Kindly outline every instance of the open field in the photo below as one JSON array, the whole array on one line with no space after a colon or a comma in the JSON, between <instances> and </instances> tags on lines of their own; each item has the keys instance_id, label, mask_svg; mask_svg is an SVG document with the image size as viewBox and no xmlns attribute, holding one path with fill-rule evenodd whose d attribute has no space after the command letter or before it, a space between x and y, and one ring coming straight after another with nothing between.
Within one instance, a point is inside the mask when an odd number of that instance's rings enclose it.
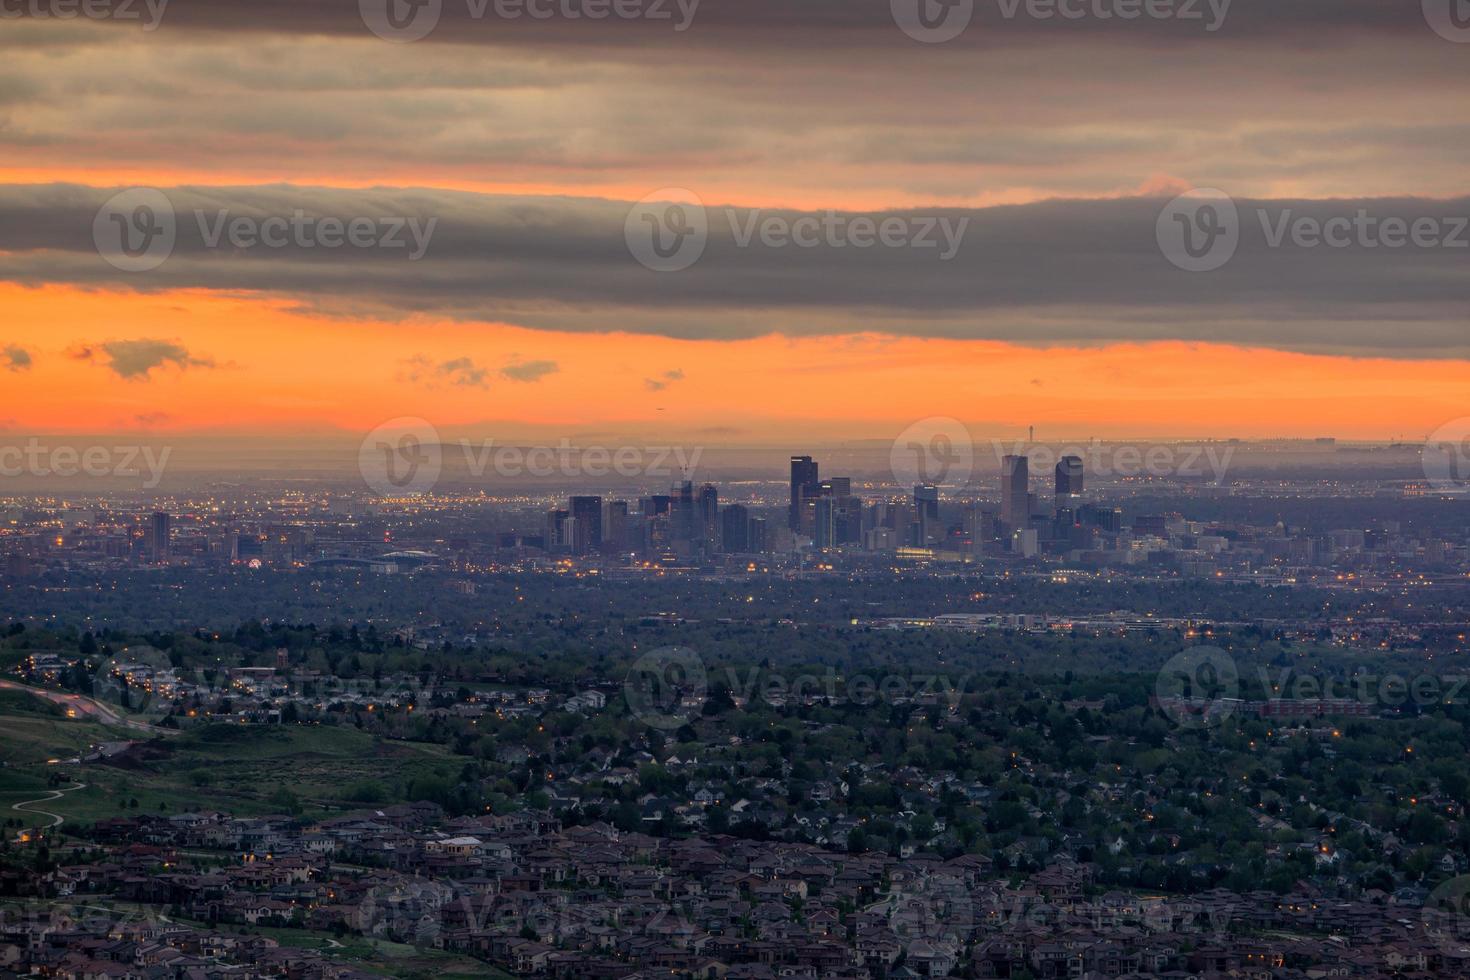
<instances>
[{"instance_id":1,"label":"open field","mask_svg":"<svg viewBox=\"0 0 1470 980\"><path fill-rule=\"evenodd\" d=\"M140 734L85 717L69 719L63 709L26 694L10 690L0 692L0 806L9 818L21 817L28 826L50 823L44 816L10 811L13 804L43 797L51 787L47 779L58 776L87 785L43 808L74 821L90 821L135 812L180 812L199 809L219 809L242 815L278 812L293 802L307 812L325 812L357 805L343 798L356 783L370 781L390 787L397 781L435 775L452 776L462 764L442 746L386 740L347 727L274 727L215 724L188 730L172 738L145 740L125 758L105 763L71 763L97 743L137 740Z\"/></svg>"}]
</instances>

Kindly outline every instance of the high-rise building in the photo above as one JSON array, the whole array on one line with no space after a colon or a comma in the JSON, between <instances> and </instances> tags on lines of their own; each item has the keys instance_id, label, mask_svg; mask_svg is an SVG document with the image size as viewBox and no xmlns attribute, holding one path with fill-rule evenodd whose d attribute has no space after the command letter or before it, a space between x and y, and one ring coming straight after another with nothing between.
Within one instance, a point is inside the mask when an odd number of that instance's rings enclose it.
<instances>
[{"instance_id":1,"label":"high-rise building","mask_svg":"<svg viewBox=\"0 0 1470 980\"><path fill-rule=\"evenodd\" d=\"M568 522L570 518L570 512L564 509L554 509L548 512L547 517L545 536L545 546L549 550L570 545Z\"/></svg>"},{"instance_id":2,"label":"high-rise building","mask_svg":"<svg viewBox=\"0 0 1470 980\"><path fill-rule=\"evenodd\" d=\"M580 555L589 554L600 550L602 542L602 498L598 496L572 496L570 500L570 513L574 521L571 544L573 552Z\"/></svg>"},{"instance_id":3,"label":"high-rise building","mask_svg":"<svg viewBox=\"0 0 1470 980\"><path fill-rule=\"evenodd\" d=\"M748 528L748 550L754 553L767 551L771 545L768 536L768 525L765 518L755 517L749 519Z\"/></svg>"},{"instance_id":4,"label":"high-rise building","mask_svg":"<svg viewBox=\"0 0 1470 980\"><path fill-rule=\"evenodd\" d=\"M1077 456L1063 456L1056 465L1055 472L1055 495L1059 497L1082 494L1084 487L1084 473L1083 460Z\"/></svg>"},{"instance_id":5,"label":"high-rise building","mask_svg":"<svg viewBox=\"0 0 1470 980\"><path fill-rule=\"evenodd\" d=\"M693 481L683 480L672 489L672 499L670 509L673 527L673 536L676 541L688 542L694 539L697 525L697 516L695 504Z\"/></svg>"},{"instance_id":6,"label":"high-rise building","mask_svg":"<svg viewBox=\"0 0 1470 980\"><path fill-rule=\"evenodd\" d=\"M836 499L829 497L819 497L814 504L813 537L814 546L820 549L832 548L837 544Z\"/></svg>"},{"instance_id":7,"label":"high-rise building","mask_svg":"<svg viewBox=\"0 0 1470 980\"><path fill-rule=\"evenodd\" d=\"M697 513L700 536L705 543L712 545L717 541L719 528L717 521L719 509L718 498L718 490L715 485L706 482L699 490L697 501Z\"/></svg>"},{"instance_id":8,"label":"high-rise building","mask_svg":"<svg viewBox=\"0 0 1470 980\"><path fill-rule=\"evenodd\" d=\"M738 503L725 506L720 515L721 523L723 550L728 553L742 553L750 550L750 521L748 508Z\"/></svg>"},{"instance_id":9,"label":"high-rise building","mask_svg":"<svg viewBox=\"0 0 1470 980\"><path fill-rule=\"evenodd\" d=\"M1025 455L1005 455L1002 460L1001 475L1001 520L1010 529L1024 528L1028 525L1030 513L1029 484L1029 461Z\"/></svg>"},{"instance_id":10,"label":"high-rise building","mask_svg":"<svg viewBox=\"0 0 1470 980\"><path fill-rule=\"evenodd\" d=\"M614 500L607 503L603 524L603 536L604 550L621 551L628 547L629 507L627 500Z\"/></svg>"},{"instance_id":11,"label":"high-rise building","mask_svg":"<svg viewBox=\"0 0 1470 980\"><path fill-rule=\"evenodd\" d=\"M922 546L937 542L942 534L939 518L939 492L937 486L930 484L920 484L913 487L913 502L919 524L918 539L916 543Z\"/></svg>"},{"instance_id":12,"label":"high-rise building","mask_svg":"<svg viewBox=\"0 0 1470 980\"><path fill-rule=\"evenodd\" d=\"M152 555L153 561L161 563L169 560L171 552L171 516L164 512L155 512L152 517L151 539Z\"/></svg>"},{"instance_id":13,"label":"high-rise building","mask_svg":"<svg viewBox=\"0 0 1470 980\"><path fill-rule=\"evenodd\" d=\"M805 516L807 509L820 494L819 466L811 456L791 456L790 461L790 482L789 527L795 531L799 531L810 522Z\"/></svg>"}]
</instances>

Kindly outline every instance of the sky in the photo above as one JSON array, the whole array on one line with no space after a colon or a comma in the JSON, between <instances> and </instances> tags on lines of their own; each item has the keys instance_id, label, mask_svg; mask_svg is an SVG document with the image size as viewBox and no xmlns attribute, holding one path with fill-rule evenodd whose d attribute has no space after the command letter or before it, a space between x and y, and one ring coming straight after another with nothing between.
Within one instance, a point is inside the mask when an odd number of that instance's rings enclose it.
<instances>
[{"instance_id":1,"label":"sky","mask_svg":"<svg viewBox=\"0 0 1470 980\"><path fill-rule=\"evenodd\" d=\"M1061 437L1331 436L1416 440L1462 414L1470 370L1470 186L1470 10L1464 0L882 0L230 0L97 0L90 16L61 17L61 0L3 0L0 60L0 427L11 433L96 432L306 434L366 432L387 419L417 415L446 430L651 432L753 442L894 435L924 417L955 417L985 436L1037 429Z\"/></svg>"}]
</instances>

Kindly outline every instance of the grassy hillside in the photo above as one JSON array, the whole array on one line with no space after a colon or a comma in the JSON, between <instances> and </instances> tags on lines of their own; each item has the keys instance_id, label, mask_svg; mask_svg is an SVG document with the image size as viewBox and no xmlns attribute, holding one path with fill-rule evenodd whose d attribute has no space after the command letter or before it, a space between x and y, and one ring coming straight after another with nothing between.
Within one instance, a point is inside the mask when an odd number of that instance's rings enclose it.
<instances>
[{"instance_id":1,"label":"grassy hillside","mask_svg":"<svg viewBox=\"0 0 1470 980\"><path fill-rule=\"evenodd\" d=\"M69 719L51 705L17 692L0 692L0 761L0 809L45 795L48 777L59 772L87 787L42 808L79 822L135 813L217 809L241 815L280 812L294 803L306 814L331 812L357 805L346 798L352 786L369 781L387 788L390 801L393 787L426 777L454 778L462 763L440 746L386 740L348 728L215 724L192 729L176 737L143 742L126 758L110 763L48 765L48 760L78 758L97 742L126 740L138 736L82 720ZM29 823L45 822L41 817L26 818Z\"/></svg>"}]
</instances>

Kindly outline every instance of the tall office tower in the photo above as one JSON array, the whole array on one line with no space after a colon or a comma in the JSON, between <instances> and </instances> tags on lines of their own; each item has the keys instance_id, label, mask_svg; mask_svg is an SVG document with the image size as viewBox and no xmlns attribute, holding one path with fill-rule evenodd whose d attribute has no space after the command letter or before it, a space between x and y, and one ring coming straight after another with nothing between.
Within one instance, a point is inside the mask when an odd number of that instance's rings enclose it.
<instances>
[{"instance_id":1,"label":"tall office tower","mask_svg":"<svg viewBox=\"0 0 1470 980\"><path fill-rule=\"evenodd\" d=\"M562 510L554 510L547 514L547 552L573 543L566 537L570 529L566 526L567 520L573 519L570 511Z\"/></svg>"},{"instance_id":2,"label":"tall office tower","mask_svg":"<svg viewBox=\"0 0 1470 980\"><path fill-rule=\"evenodd\" d=\"M743 553L751 550L749 546L749 527L750 521L748 508L738 503L725 506L720 514L723 548L726 553Z\"/></svg>"},{"instance_id":3,"label":"tall office tower","mask_svg":"<svg viewBox=\"0 0 1470 980\"><path fill-rule=\"evenodd\" d=\"M768 525L765 518L751 518L747 526L748 530L748 549L753 553L765 552L769 549L770 543L768 535Z\"/></svg>"},{"instance_id":4,"label":"tall office tower","mask_svg":"<svg viewBox=\"0 0 1470 980\"><path fill-rule=\"evenodd\" d=\"M803 515L807 501L813 500L820 495L819 465L809 456L791 456L790 461L790 484L789 527L793 530L801 530L804 522Z\"/></svg>"},{"instance_id":5,"label":"tall office tower","mask_svg":"<svg viewBox=\"0 0 1470 980\"><path fill-rule=\"evenodd\" d=\"M1030 512L1029 487L1029 459L1023 455L1005 455L1002 460L1001 477L1001 520L1011 530L1028 527Z\"/></svg>"},{"instance_id":6,"label":"tall office tower","mask_svg":"<svg viewBox=\"0 0 1470 980\"><path fill-rule=\"evenodd\" d=\"M676 485L671 492L672 498L670 510L673 526L674 540L687 542L694 538L697 523L693 482L685 480Z\"/></svg>"},{"instance_id":7,"label":"tall office tower","mask_svg":"<svg viewBox=\"0 0 1470 980\"><path fill-rule=\"evenodd\" d=\"M833 477L821 482L822 495L840 498L851 497L851 477Z\"/></svg>"},{"instance_id":8,"label":"tall office tower","mask_svg":"<svg viewBox=\"0 0 1470 980\"><path fill-rule=\"evenodd\" d=\"M162 512L155 512L152 517L151 543L153 561L159 563L168 561L171 553L171 518L169 514Z\"/></svg>"},{"instance_id":9,"label":"tall office tower","mask_svg":"<svg viewBox=\"0 0 1470 980\"><path fill-rule=\"evenodd\" d=\"M1059 497L1081 494L1084 488L1084 473L1083 460L1077 456L1065 456L1060 458L1055 469L1055 495Z\"/></svg>"},{"instance_id":10,"label":"tall office tower","mask_svg":"<svg viewBox=\"0 0 1470 980\"><path fill-rule=\"evenodd\" d=\"M699 528L699 535L704 542L713 545L718 539L719 526L717 522L719 510L718 491L715 485L706 482L699 490L697 501L697 509Z\"/></svg>"},{"instance_id":11,"label":"tall office tower","mask_svg":"<svg viewBox=\"0 0 1470 980\"><path fill-rule=\"evenodd\" d=\"M602 540L602 498L598 496L572 496L570 500L570 513L575 522L571 544L574 553L581 555L593 553L601 548Z\"/></svg>"},{"instance_id":12,"label":"tall office tower","mask_svg":"<svg viewBox=\"0 0 1470 980\"><path fill-rule=\"evenodd\" d=\"M629 520L629 506L627 500L614 500L607 503L603 525L603 534L604 550L615 551L624 551L627 547Z\"/></svg>"},{"instance_id":13,"label":"tall office tower","mask_svg":"<svg viewBox=\"0 0 1470 980\"><path fill-rule=\"evenodd\" d=\"M836 503L834 498L820 497L814 502L813 545L820 549L830 548L836 546Z\"/></svg>"},{"instance_id":14,"label":"tall office tower","mask_svg":"<svg viewBox=\"0 0 1470 980\"><path fill-rule=\"evenodd\" d=\"M913 487L913 502L919 526L918 539L917 543L922 546L937 543L942 534L939 518L939 492L936 485L920 484Z\"/></svg>"},{"instance_id":15,"label":"tall office tower","mask_svg":"<svg viewBox=\"0 0 1470 980\"><path fill-rule=\"evenodd\" d=\"M920 513L922 517L937 522L939 515L939 491L937 486L928 484L920 484L913 487L913 502L915 507Z\"/></svg>"},{"instance_id":16,"label":"tall office tower","mask_svg":"<svg viewBox=\"0 0 1470 980\"><path fill-rule=\"evenodd\" d=\"M860 498L847 495L833 497L835 513L835 536L838 544L861 544L862 538L864 509Z\"/></svg>"}]
</instances>

